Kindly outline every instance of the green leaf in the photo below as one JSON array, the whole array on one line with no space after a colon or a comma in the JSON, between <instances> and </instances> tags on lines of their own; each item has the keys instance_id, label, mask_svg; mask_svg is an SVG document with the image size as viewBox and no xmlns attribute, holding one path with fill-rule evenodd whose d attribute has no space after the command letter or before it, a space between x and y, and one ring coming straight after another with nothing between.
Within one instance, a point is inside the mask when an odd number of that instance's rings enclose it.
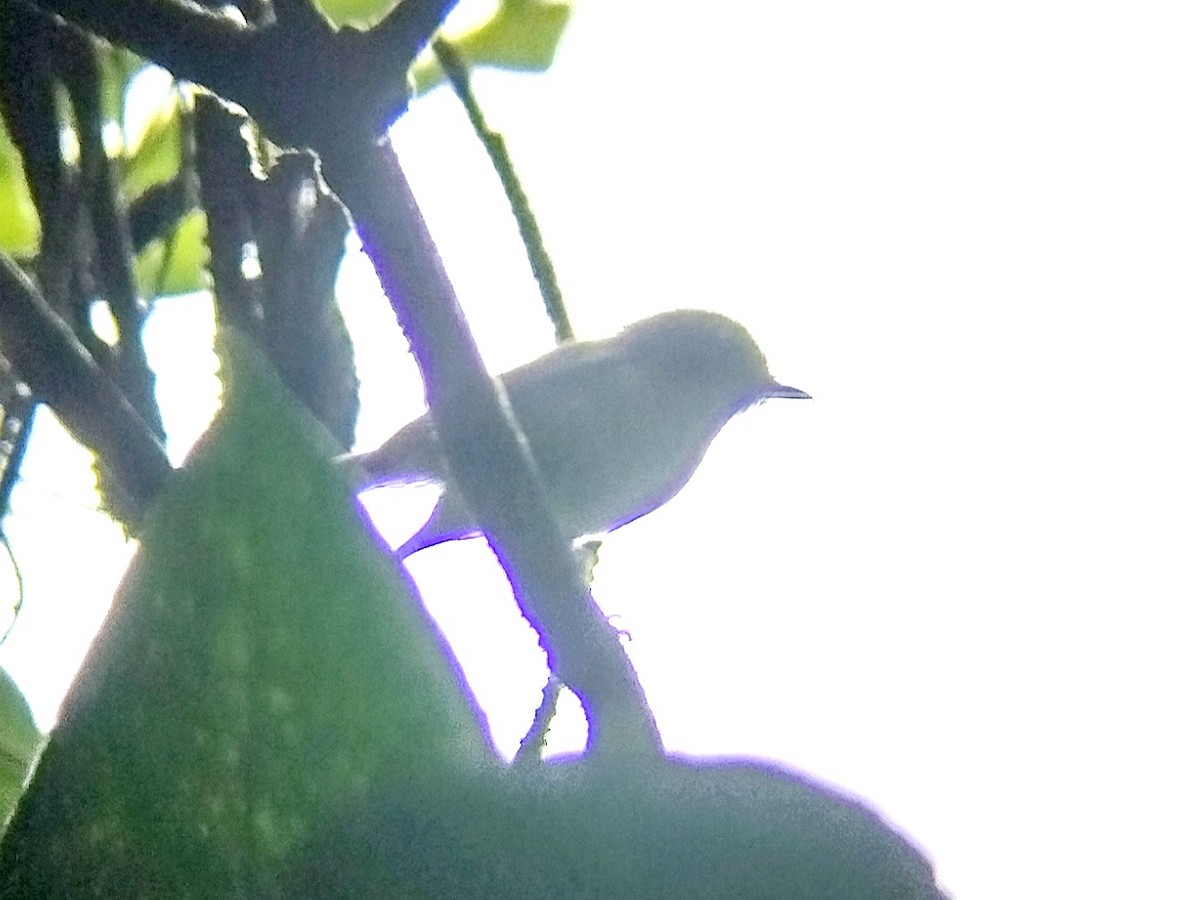
<instances>
[{"instance_id":1,"label":"green leaf","mask_svg":"<svg viewBox=\"0 0 1200 900\"><path fill-rule=\"evenodd\" d=\"M332 22L339 27L349 25L365 29L375 24L397 6L399 0L318 0L317 5Z\"/></svg>"},{"instance_id":2,"label":"green leaf","mask_svg":"<svg viewBox=\"0 0 1200 900\"><path fill-rule=\"evenodd\" d=\"M134 77L150 64L130 50L110 45L102 45L99 49L99 58L102 80L101 84L103 109L105 120L117 123L123 123L128 88Z\"/></svg>"},{"instance_id":3,"label":"green leaf","mask_svg":"<svg viewBox=\"0 0 1200 900\"><path fill-rule=\"evenodd\" d=\"M0 118L0 249L16 256L31 256L37 252L40 238L40 224L24 175L20 156ZM125 188L128 196L135 196L151 184L172 177L179 168L179 133L175 98L170 99L152 120L147 132L138 137L138 152L125 161ZM102 105L105 121L121 122L126 90L131 80L146 63L130 51L105 46L101 48L99 58L102 77Z\"/></svg>"},{"instance_id":4,"label":"green leaf","mask_svg":"<svg viewBox=\"0 0 1200 900\"><path fill-rule=\"evenodd\" d=\"M226 404L148 518L139 551L66 702L58 724L0 850L0 897L273 897L278 866L317 833L335 809L365 801L370 783L385 776L415 784L458 777L494 761L479 713L437 629L402 581L331 458L336 444L289 394L247 339L225 330L219 339Z\"/></svg>"},{"instance_id":5,"label":"green leaf","mask_svg":"<svg viewBox=\"0 0 1200 900\"><path fill-rule=\"evenodd\" d=\"M135 260L135 272L141 297L159 297L188 293L208 288L207 269L209 250L206 240L207 230L206 217L202 211L195 210L183 218L169 239L152 241Z\"/></svg>"},{"instance_id":6,"label":"green leaf","mask_svg":"<svg viewBox=\"0 0 1200 900\"><path fill-rule=\"evenodd\" d=\"M172 91L147 122L142 134L130 136L131 147L123 165L122 189L125 197L130 199L135 198L152 185L169 180L178 173L181 163L181 132L177 94Z\"/></svg>"},{"instance_id":7,"label":"green leaf","mask_svg":"<svg viewBox=\"0 0 1200 900\"><path fill-rule=\"evenodd\" d=\"M572 3L567 0L504 0L490 19L460 36L448 36L467 65L475 67L492 67L510 70L537 72L547 70L552 63L572 10ZM415 86L414 94L418 95L441 83L445 76L435 59L428 52L418 60L411 73Z\"/></svg>"},{"instance_id":8,"label":"green leaf","mask_svg":"<svg viewBox=\"0 0 1200 900\"><path fill-rule=\"evenodd\" d=\"M25 699L7 672L0 668L0 832L15 806L29 771L43 742L43 736L38 729Z\"/></svg>"},{"instance_id":9,"label":"green leaf","mask_svg":"<svg viewBox=\"0 0 1200 900\"><path fill-rule=\"evenodd\" d=\"M286 892L290 898L373 897L519 898L537 900L577 897L694 900L822 898L826 900L944 900L931 866L921 853L865 806L801 775L742 760L673 759L579 760L522 770L493 773L415 793L405 784L395 791L381 790L369 808L347 814L299 858Z\"/></svg>"},{"instance_id":10,"label":"green leaf","mask_svg":"<svg viewBox=\"0 0 1200 900\"><path fill-rule=\"evenodd\" d=\"M28 256L36 253L40 237L40 226L36 210L25 178L20 154L7 132L2 119L0 119L0 250L16 256Z\"/></svg>"}]
</instances>

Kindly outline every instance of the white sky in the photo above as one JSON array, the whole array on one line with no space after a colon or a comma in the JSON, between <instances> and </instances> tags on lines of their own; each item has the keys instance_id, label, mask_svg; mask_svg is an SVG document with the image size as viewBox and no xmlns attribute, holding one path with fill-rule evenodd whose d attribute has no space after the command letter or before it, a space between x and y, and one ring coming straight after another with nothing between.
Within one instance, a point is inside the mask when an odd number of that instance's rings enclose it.
<instances>
[{"instance_id":1,"label":"white sky","mask_svg":"<svg viewBox=\"0 0 1200 900\"><path fill-rule=\"evenodd\" d=\"M783 760L866 797L931 852L945 886L961 898L1198 897L1194 704L1200 486L1194 392L1200 210L1200 10L1188 3L970 3L710 4L581 2L555 67L545 76L489 75L476 85L492 124L504 132L541 220L580 336L605 336L631 320L681 305L717 309L747 324L781 380L813 393L814 402L765 404L731 423L680 497L604 541L595 589L599 602L634 634L631 650L670 747L688 752L749 754ZM28 606L0 656L47 724L97 623L127 554L90 502L86 455L63 461L47 427L39 428L9 530L27 576ZM447 91L417 101L397 131L401 153L487 358L497 373L552 348L552 338L492 174ZM430 548L410 565L461 655L502 747L514 747L542 686L538 653L484 542ZM346 268L344 305L363 346L363 446L373 445L423 408L419 382L359 256ZM176 426L178 455L212 410L212 370L195 310L176 300L162 305L152 343L164 393L189 410ZM581 742L577 711L552 735L559 750ZM415 527L422 496L399 498Z\"/></svg>"}]
</instances>

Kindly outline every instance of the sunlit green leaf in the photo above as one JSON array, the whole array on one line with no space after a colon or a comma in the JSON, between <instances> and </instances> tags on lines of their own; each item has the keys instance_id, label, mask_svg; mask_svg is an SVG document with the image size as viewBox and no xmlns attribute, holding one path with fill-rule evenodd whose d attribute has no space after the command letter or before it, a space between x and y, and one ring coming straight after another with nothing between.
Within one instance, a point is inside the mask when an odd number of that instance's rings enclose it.
<instances>
[{"instance_id":1,"label":"sunlit green leaf","mask_svg":"<svg viewBox=\"0 0 1200 900\"><path fill-rule=\"evenodd\" d=\"M181 160L181 134L177 96L173 91L165 98L140 135L130 136L131 145L123 167L122 188L125 196L132 199L141 194L147 187L170 179L179 171Z\"/></svg>"},{"instance_id":2,"label":"sunlit green leaf","mask_svg":"<svg viewBox=\"0 0 1200 900\"><path fill-rule=\"evenodd\" d=\"M396 6L399 0L318 0L317 4L327 17L338 26L349 25L365 28L375 24Z\"/></svg>"},{"instance_id":3,"label":"sunlit green leaf","mask_svg":"<svg viewBox=\"0 0 1200 900\"><path fill-rule=\"evenodd\" d=\"M0 119L0 250L19 256L31 255L36 252L40 236L40 228L36 211L27 185L19 152L12 142Z\"/></svg>"},{"instance_id":4,"label":"sunlit green leaf","mask_svg":"<svg viewBox=\"0 0 1200 900\"><path fill-rule=\"evenodd\" d=\"M0 249L18 256L28 256L37 252L40 228L35 208L26 183L19 154L0 119ZM164 109L153 121L155 127L144 136L143 148L137 158L131 161L127 170L126 190L133 188L131 195L135 195L151 183L170 177L179 166L178 128L173 127L175 114L173 100L170 109ZM125 92L132 78L146 63L130 51L104 46L98 57L102 74L101 93L103 113L107 122L122 122Z\"/></svg>"},{"instance_id":5,"label":"sunlit green leaf","mask_svg":"<svg viewBox=\"0 0 1200 900\"><path fill-rule=\"evenodd\" d=\"M161 297L193 292L208 288L207 267L209 251L206 241L207 231L206 216L197 209L186 216L168 239L152 241L135 261L135 270L140 294L145 297Z\"/></svg>"},{"instance_id":6,"label":"sunlit green leaf","mask_svg":"<svg viewBox=\"0 0 1200 900\"><path fill-rule=\"evenodd\" d=\"M139 71L148 65L145 60L126 49L105 44L99 56L102 78L102 102L106 121L119 123L123 122L127 91L130 84Z\"/></svg>"},{"instance_id":7,"label":"sunlit green leaf","mask_svg":"<svg viewBox=\"0 0 1200 900\"><path fill-rule=\"evenodd\" d=\"M572 10L572 3L567 0L504 0L491 18L462 35L447 35L468 65L478 67L491 67L521 71L544 71L551 65ZM424 93L444 80L444 74L431 53L426 53L418 60L412 71L416 94Z\"/></svg>"},{"instance_id":8,"label":"sunlit green leaf","mask_svg":"<svg viewBox=\"0 0 1200 900\"><path fill-rule=\"evenodd\" d=\"M224 331L220 344L226 405L149 516L138 553L62 710L61 718L0 849L0 897L273 897L280 864L314 837L338 808L367 801L369 786L383 778L412 782L441 781L492 763L493 755L476 708L435 626L406 588L331 458L337 445L282 385L245 338Z\"/></svg>"}]
</instances>

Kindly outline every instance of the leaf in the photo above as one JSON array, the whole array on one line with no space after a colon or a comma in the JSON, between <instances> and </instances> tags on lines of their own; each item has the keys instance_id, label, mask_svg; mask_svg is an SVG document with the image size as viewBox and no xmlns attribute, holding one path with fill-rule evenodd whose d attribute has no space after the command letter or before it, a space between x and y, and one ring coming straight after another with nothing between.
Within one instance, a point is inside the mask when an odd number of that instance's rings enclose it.
<instances>
[{"instance_id":1,"label":"leaf","mask_svg":"<svg viewBox=\"0 0 1200 900\"><path fill-rule=\"evenodd\" d=\"M36 726L32 714L24 697L7 672L0 668L0 832L20 795L27 775L43 742L43 736Z\"/></svg>"},{"instance_id":2,"label":"leaf","mask_svg":"<svg viewBox=\"0 0 1200 900\"><path fill-rule=\"evenodd\" d=\"M207 288L207 268L209 249L206 241L207 229L206 217L202 211L194 210L182 219L168 240L154 240L138 256L134 265L140 295L146 297L158 297L189 293Z\"/></svg>"},{"instance_id":3,"label":"leaf","mask_svg":"<svg viewBox=\"0 0 1200 900\"><path fill-rule=\"evenodd\" d=\"M473 67L492 67L510 70L536 72L545 71L552 63L572 10L570 0L504 0L491 18L462 35L449 37L465 63ZM425 93L442 82L445 76L432 54L426 53L414 65L411 75L415 86L414 95Z\"/></svg>"},{"instance_id":4,"label":"leaf","mask_svg":"<svg viewBox=\"0 0 1200 900\"><path fill-rule=\"evenodd\" d=\"M396 7L400 0L317 0L317 5L328 18L337 26L352 26L366 29L377 23Z\"/></svg>"},{"instance_id":5,"label":"leaf","mask_svg":"<svg viewBox=\"0 0 1200 900\"><path fill-rule=\"evenodd\" d=\"M0 249L18 257L31 256L37 252L40 238L40 224L24 175L20 154L0 118ZM141 152L127 163L127 172L133 171L124 185L138 194L153 182L171 177L179 167L179 135L173 97L170 108L160 110L147 134L141 136ZM101 97L104 119L108 122L121 122L126 89L135 74L147 64L130 51L104 46L98 56L102 75Z\"/></svg>"},{"instance_id":6,"label":"leaf","mask_svg":"<svg viewBox=\"0 0 1200 900\"><path fill-rule=\"evenodd\" d=\"M503 0L493 18L454 40L464 58L474 64L529 71L541 71L550 67L572 10L572 4L563 0Z\"/></svg>"},{"instance_id":7,"label":"leaf","mask_svg":"<svg viewBox=\"0 0 1200 900\"><path fill-rule=\"evenodd\" d=\"M0 119L0 250L16 256L28 256L36 253L40 237L40 226L36 210L25 178L20 154L7 132L2 119Z\"/></svg>"},{"instance_id":8,"label":"leaf","mask_svg":"<svg viewBox=\"0 0 1200 900\"><path fill-rule=\"evenodd\" d=\"M98 47L99 53L98 57L101 71L102 107L106 122L123 123L128 90L129 86L138 73L150 64L130 50L120 47L103 44Z\"/></svg>"},{"instance_id":9,"label":"leaf","mask_svg":"<svg viewBox=\"0 0 1200 900\"><path fill-rule=\"evenodd\" d=\"M137 197L152 185L169 180L179 172L181 161L181 131L178 96L175 91L171 91L149 119L140 134L129 136L130 148L123 165L122 188L124 196L131 199Z\"/></svg>"},{"instance_id":10,"label":"leaf","mask_svg":"<svg viewBox=\"0 0 1200 900\"><path fill-rule=\"evenodd\" d=\"M321 841L303 852L284 892L292 898L362 897L545 898L590 897L694 900L736 898L822 898L826 900L944 900L927 859L865 806L803 776L745 760L709 760L675 757L663 760L578 760L523 770L493 773L415 793L407 787L379 791L370 807L340 820Z\"/></svg>"},{"instance_id":11,"label":"leaf","mask_svg":"<svg viewBox=\"0 0 1200 900\"><path fill-rule=\"evenodd\" d=\"M219 337L226 405L149 516L140 549L62 710L62 716L0 850L0 897L272 897L278 866L317 833L334 809L364 801L370 784L384 775L413 783L457 777L494 760L478 711L436 627L403 583L332 461L333 441L282 386L245 338L227 330Z\"/></svg>"}]
</instances>

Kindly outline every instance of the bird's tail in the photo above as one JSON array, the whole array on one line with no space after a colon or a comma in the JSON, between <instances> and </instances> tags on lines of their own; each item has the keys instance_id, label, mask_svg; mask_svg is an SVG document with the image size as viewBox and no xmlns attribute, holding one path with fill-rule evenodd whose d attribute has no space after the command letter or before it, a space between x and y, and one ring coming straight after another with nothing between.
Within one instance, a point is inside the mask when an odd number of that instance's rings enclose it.
<instances>
[{"instance_id":1,"label":"bird's tail","mask_svg":"<svg viewBox=\"0 0 1200 900\"><path fill-rule=\"evenodd\" d=\"M378 486L442 482L444 467L433 431L426 418L422 417L406 426L375 450L362 453L345 454L334 459L359 491Z\"/></svg>"}]
</instances>

